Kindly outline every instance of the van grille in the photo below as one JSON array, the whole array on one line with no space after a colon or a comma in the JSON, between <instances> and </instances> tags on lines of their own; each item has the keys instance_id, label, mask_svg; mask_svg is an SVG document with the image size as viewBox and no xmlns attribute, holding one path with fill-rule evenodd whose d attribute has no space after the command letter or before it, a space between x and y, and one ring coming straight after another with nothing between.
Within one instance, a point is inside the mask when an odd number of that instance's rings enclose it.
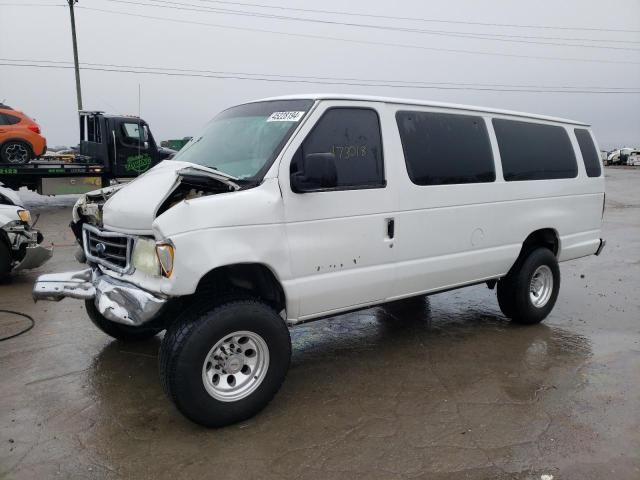
<instances>
[{"instance_id":1,"label":"van grille","mask_svg":"<svg viewBox=\"0 0 640 480\"><path fill-rule=\"evenodd\" d=\"M86 223L83 227L83 237L84 249L87 259L94 262L121 273L128 273L130 270L131 253L133 248L134 237L123 234L101 230Z\"/></svg>"}]
</instances>

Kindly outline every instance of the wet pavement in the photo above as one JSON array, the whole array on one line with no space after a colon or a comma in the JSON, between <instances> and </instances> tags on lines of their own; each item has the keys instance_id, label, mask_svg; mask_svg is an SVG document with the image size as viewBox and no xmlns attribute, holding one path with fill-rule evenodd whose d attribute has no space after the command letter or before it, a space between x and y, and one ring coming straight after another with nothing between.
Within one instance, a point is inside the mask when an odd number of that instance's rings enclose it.
<instances>
[{"instance_id":1,"label":"wet pavement","mask_svg":"<svg viewBox=\"0 0 640 480\"><path fill-rule=\"evenodd\" d=\"M32 304L29 291L38 273L75 269L73 237L67 227L73 198L44 199L28 195L31 211L43 214L38 224L47 240L57 244L53 260L36 272L22 273L0 288L0 308L25 312L35 318L35 328L20 337L0 343L0 478L87 478L352 479L542 479L640 479L640 170L607 169L608 187L604 234L608 242L602 255L561 264L562 284L557 306L544 324L530 327L513 326L500 314L494 292L478 286L333 318L293 328L293 363L282 390L262 413L249 421L219 430L207 430L190 423L177 412L161 390L157 370L158 339L131 346L112 341L90 324L79 301ZM26 326L26 320L0 313L0 337Z\"/></svg>"}]
</instances>

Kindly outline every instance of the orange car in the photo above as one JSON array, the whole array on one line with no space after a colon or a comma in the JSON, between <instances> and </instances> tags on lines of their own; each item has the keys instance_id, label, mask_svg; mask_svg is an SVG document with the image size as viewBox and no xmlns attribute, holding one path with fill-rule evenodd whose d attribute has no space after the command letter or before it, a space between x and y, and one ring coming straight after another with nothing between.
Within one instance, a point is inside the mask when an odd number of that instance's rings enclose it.
<instances>
[{"instance_id":1,"label":"orange car","mask_svg":"<svg viewBox=\"0 0 640 480\"><path fill-rule=\"evenodd\" d=\"M33 120L23 113L15 110L4 104L0 103L0 163L21 164L41 155L46 151L46 140L40 133L40 127Z\"/></svg>"}]
</instances>

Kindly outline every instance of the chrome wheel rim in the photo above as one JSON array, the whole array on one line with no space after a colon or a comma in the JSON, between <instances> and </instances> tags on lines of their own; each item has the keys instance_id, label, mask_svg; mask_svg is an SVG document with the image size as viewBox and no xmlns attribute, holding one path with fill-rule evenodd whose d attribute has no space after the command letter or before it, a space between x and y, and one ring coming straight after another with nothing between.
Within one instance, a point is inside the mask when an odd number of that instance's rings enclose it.
<instances>
[{"instance_id":1,"label":"chrome wheel rim","mask_svg":"<svg viewBox=\"0 0 640 480\"><path fill-rule=\"evenodd\" d=\"M247 331L238 331L227 335L213 346L205 358L202 369L202 379L206 390L214 398L220 401L229 402L237 401L245 398L255 391L265 378L269 364L269 351L266 343L260 335Z\"/></svg>"},{"instance_id":2,"label":"chrome wheel rim","mask_svg":"<svg viewBox=\"0 0 640 480\"><path fill-rule=\"evenodd\" d=\"M544 307L548 302L551 296L553 289L553 274L550 268L546 265L540 265L534 272L531 279L529 291L530 299L533 305L538 308Z\"/></svg>"},{"instance_id":3,"label":"chrome wheel rim","mask_svg":"<svg viewBox=\"0 0 640 480\"><path fill-rule=\"evenodd\" d=\"M25 163L29 157L29 153L27 149L24 145L17 143L12 143L6 147L5 152L6 157L9 163Z\"/></svg>"}]
</instances>

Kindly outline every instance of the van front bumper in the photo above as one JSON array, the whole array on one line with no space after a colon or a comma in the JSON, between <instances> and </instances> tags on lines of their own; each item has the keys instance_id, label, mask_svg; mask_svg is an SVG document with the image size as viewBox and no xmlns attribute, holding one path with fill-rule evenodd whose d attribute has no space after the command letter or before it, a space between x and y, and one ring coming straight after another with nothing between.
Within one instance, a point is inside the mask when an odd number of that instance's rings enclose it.
<instances>
[{"instance_id":1,"label":"van front bumper","mask_svg":"<svg viewBox=\"0 0 640 480\"><path fill-rule=\"evenodd\" d=\"M599 246L595 254L597 256L599 256L604 248L606 244L606 240L605 240L601 238Z\"/></svg>"},{"instance_id":2,"label":"van front bumper","mask_svg":"<svg viewBox=\"0 0 640 480\"><path fill-rule=\"evenodd\" d=\"M89 268L80 271L41 275L35 283L32 294L35 301L42 300L59 301L66 297L93 301L100 314L106 318L117 323L132 326L140 326L156 318L167 302L167 298L162 298L128 283L120 281L102 273L98 270Z\"/></svg>"}]
</instances>

